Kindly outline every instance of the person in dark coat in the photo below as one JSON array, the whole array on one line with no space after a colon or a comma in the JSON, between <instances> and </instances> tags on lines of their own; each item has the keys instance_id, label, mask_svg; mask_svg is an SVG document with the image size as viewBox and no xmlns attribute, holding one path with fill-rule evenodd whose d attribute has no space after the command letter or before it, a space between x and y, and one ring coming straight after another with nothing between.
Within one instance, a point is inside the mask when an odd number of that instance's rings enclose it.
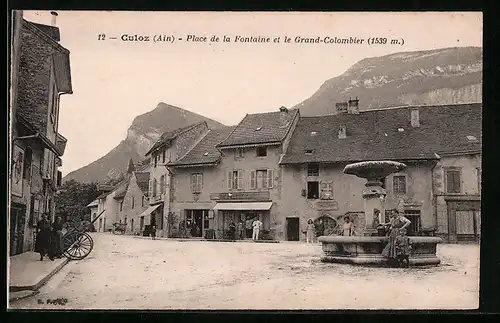
<instances>
[{"instance_id":1,"label":"person in dark coat","mask_svg":"<svg viewBox=\"0 0 500 323\"><path fill-rule=\"evenodd\" d=\"M61 258L63 253L63 232L62 234L63 224L61 216L57 216L56 219L52 225L52 229L54 238L55 251L55 255L57 258Z\"/></svg>"},{"instance_id":2,"label":"person in dark coat","mask_svg":"<svg viewBox=\"0 0 500 323\"><path fill-rule=\"evenodd\" d=\"M52 235L51 224L47 219L47 215L43 214L41 220L37 224L37 232L35 246L35 252L38 252L40 255L40 261L43 261L43 257L48 254L50 260L54 261L54 250L52 242L53 240L51 236Z\"/></svg>"},{"instance_id":3,"label":"person in dark coat","mask_svg":"<svg viewBox=\"0 0 500 323\"><path fill-rule=\"evenodd\" d=\"M154 224L151 228L151 234L152 240L156 240L156 227Z\"/></svg>"}]
</instances>

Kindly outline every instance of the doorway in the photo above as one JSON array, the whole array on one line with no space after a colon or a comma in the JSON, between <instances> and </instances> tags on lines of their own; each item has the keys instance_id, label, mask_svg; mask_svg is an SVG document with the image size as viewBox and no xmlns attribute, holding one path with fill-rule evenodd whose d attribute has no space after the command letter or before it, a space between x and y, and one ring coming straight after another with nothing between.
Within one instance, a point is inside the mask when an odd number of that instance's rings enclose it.
<instances>
[{"instance_id":1,"label":"doorway","mask_svg":"<svg viewBox=\"0 0 500 323\"><path fill-rule=\"evenodd\" d=\"M287 240L290 241L299 241L300 239L299 220L299 218L288 218L287 216L286 220L287 234Z\"/></svg>"},{"instance_id":2,"label":"doorway","mask_svg":"<svg viewBox=\"0 0 500 323\"><path fill-rule=\"evenodd\" d=\"M26 220L26 209L24 206L16 204L17 205L11 204L10 221L10 256L20 254L23 252L24 244L24 228Z\"/></svg>"}]
</instances>

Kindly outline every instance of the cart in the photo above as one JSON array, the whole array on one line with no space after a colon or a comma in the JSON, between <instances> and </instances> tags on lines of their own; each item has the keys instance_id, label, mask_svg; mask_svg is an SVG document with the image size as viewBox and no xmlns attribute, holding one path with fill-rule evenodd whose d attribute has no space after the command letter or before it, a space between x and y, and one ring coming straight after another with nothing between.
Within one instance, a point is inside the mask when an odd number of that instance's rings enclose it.
<instances>
[{"instance_id":1,"label":"cart","mask_svg":"<svg viewBox=\"0 0 500 323\"><path fill-rule=\"evenodd\" d=\"M91 236L86 232L89 227L88 223L87 225L78 225L69 226L66 232L63 237L63 253L68 259L73 260L81 260L89 255L93 248L94 242ZM104 209L99 215L95 217L95 218L90 224L93 224L105 211Z\"/></svg>"},{"instance_id":2,"label":"cart","mask_svg":"<svg viewBox=\"0 0 500 323\"><path fill-rule=\"evenodd\" d=\"M113 226L113 231L112 229L113 234L117 234L119 233L123 235L126 231L126 223L114 223Z\"/></svg>"}]
</instances>

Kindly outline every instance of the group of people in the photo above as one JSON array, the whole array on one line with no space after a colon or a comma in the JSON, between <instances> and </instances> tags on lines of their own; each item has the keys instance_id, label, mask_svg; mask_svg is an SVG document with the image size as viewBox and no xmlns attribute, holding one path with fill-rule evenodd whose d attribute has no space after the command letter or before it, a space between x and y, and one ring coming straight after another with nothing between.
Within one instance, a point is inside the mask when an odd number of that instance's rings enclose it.
<instances>
[{"instance_id":1,"label":"group of people","mask_svg":"<svg viewBox=\"0 0 500 323\"><path fill-rule=\"evenodd\" d=\"M35 247L34 251L40 254L40 261L43 261L44 256L48 256L52 262L55 258L61 258L63 254L63 223L62 219L59 215L52 224L49 222L47 214L43 214L41 220L37 224Z\"/></svg>"},{"instance_id":2,"label":"group of people","mask_svg":"<svg viewBox=\"0 0 500 323\"><path fill-rule=\"evenodd\" d=\"M405 217L396 209L392 209L389 223L378 223L377 229L389 238L389 241L382 251L382 255L387 258L390 266L395 267L409 267L409 258L411 250L411 246L406 229L411 223L411 221ZM351 236L355 235L355 225L347 215L344 219L344 223L342 226L342 236ZM315 225L313 219L308 219L306 227L306 243L309 244L314 242Z\"/></svg>"},{"instance_id":3,"label":"group of people","mask_svg":"<svg viewBox=\"0 0 500 323\"><path fill-rule=\"evenodd\" d=\"M249 232L251 232L253 241L259 240L260 235L260 231L263 225L263 223L258 219L253 220L249 219L244 223L242 219L237 223L231 222L229 225L229 234L231 239L238 240L242 240L249 235Z\"/></svg>"}]
</instances>

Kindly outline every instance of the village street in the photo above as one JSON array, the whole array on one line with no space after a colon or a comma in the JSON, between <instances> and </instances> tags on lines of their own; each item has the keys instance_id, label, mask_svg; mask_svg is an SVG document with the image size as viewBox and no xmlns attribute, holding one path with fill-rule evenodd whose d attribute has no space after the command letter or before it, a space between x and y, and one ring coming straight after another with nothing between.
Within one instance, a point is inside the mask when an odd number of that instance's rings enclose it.
<instances>
[{"instance_id":1,"label":"village street","mask_svg":"<svg viewBox=\"0 0 500 323\"><path fill-rule=\"evenodd\" d=\"M477 308L479 287L479 245L438 245L438 255L443 262L439 267L398 269L357 267L349 265L319 263L322 246L286 242L276 243L228 242L153 240L128 236L115 235L108 233L94 233L95 246L91 254L84 260L70 262L41 289L39 294L10 304L10 308L75 309L391 309L430 309ZM47 304L47 300L64 299L68 299L65 305Z\"/></svg>"}]
</instances>

